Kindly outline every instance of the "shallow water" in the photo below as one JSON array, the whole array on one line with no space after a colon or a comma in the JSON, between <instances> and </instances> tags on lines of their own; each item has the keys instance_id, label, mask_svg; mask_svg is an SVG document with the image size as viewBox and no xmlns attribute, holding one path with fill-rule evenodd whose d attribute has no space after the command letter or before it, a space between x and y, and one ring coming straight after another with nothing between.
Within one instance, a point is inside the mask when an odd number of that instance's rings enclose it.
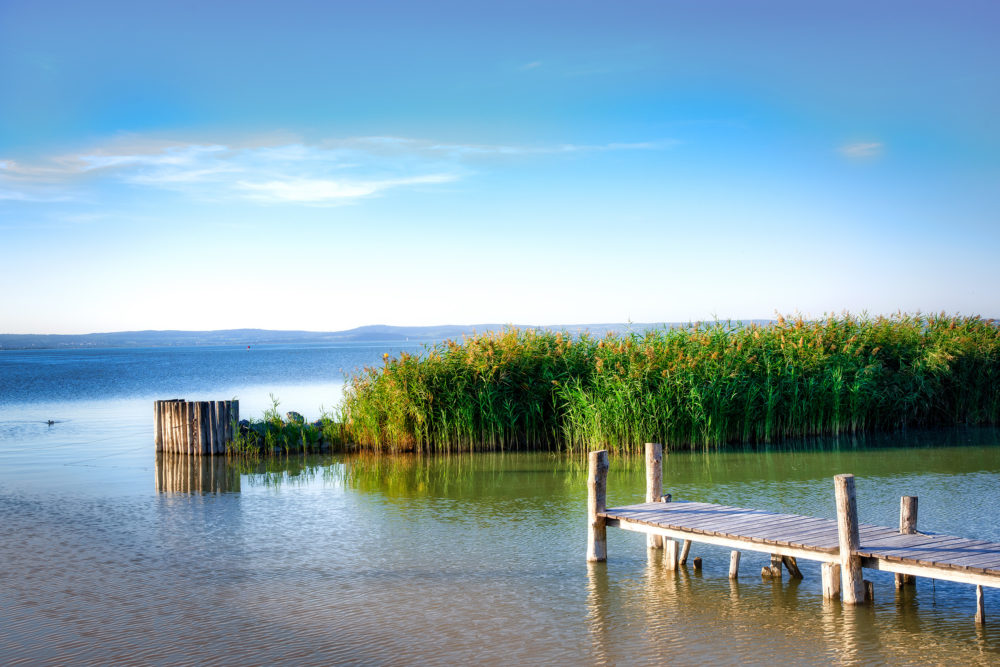
<instances>
[{"instance_id":1,"label":"shallow water","mask_svg":"<svg viewBox=\"0 0 1000 667\"><path fill-rule=\"evenodd\" d=\"M756 576L767 556L745 553L738 584L728 581L728 552L695 544L691 555L704 558L703 571L666 572L641 535L609 529L609 563L589 565L584 561L586 472L583 460L543 454L492 454L437 456L309 456L242 464L154 456L152 444L152 400L123 393L115 397L0 402L0 663L361 664L638 664L765 663L846 664L996 664L1000 657L1000 622L989 623L991 611L1000 609L1000 590L986 590L987 627L974 626L974 587L921 580L913 591L895 592L890 575L865 572L876 584L876 604L853 610L821 599L818 565L800 562L805 580L773 583ZM855 473L861 521L896 525L899 495L920 496L919 528L1000 541L1000 431L980 428L866 440L862 449L849 440L804 452L783 451L669 454L663 484L675 497L834 517L833 474ZM608 504L639 502L645 485L640 461L612 457ZM173 392L213 391L200 381L179 381ZM43 422L52 415L66 418L51 426ZM286 409L310 409L288 401Z\"/></svg>"}]
</instances>

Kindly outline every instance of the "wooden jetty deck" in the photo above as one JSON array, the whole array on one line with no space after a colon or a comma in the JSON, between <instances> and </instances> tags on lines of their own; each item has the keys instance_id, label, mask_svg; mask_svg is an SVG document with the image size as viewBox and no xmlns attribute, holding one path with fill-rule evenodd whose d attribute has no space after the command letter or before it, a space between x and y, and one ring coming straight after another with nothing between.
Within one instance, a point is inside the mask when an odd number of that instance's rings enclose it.
<instances>
[{"instance_id":1,"label":"wooden jetty deck","mask_svg":"<svg viewBox=\"0 0 1000 667\"><path fill-rule=\"evenodd\" d=\"M837 499L838 519L829 519L697 502L678 502L662 494L662 446L647 443L646 456L647 488L646 503L612 508L605 507L608 460L606 451L590 453L588 560L598 561L607 559L604 529L609 526L647 534L647 546L664 549L665 566L672 570L685 563L692 542L731 548L730 578L738 577L741 550L771 554L771 566L763 568L762 576L780 577L783 564L793 576L800 576L797 558L821 562L824 598L842 597L847 604L861 604L873 596L871 584L862 580L862 568L895 572L897 588L911 583L916 576L976 585L977 601L976 622L984 623L982 586L1000 588L1000 543L916 531L917 498L903 497L899 529L858 523L853 475L839 475L834 478Z\"/></svg>"}]
</instances>

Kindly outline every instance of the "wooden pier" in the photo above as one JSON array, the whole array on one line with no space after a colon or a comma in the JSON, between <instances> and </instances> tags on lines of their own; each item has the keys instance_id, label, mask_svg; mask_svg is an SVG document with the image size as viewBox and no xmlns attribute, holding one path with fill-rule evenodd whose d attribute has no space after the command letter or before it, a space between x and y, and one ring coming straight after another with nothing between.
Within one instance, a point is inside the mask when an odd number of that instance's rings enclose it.
<instances>
[{"instance_id":1,"label":"wooden pier","mask_svg":"<svg viewBox=\"0 0 1000 667\"><path fill-rule=\"evenodd\" d=\"M917 504L915 497L902 497L899 529L858 523L853 475L836 475L834 482L837 505L837 520L704 503L674 501L656 485L662 481L662 446L651 443L646 445L647 489L645 504L606 508L607 451L590 453L587 560L602 561L607 559L606 530L608 526L645 533L650 549L662 544L666 569L674 570L685 563L692 542L731 548L729 578L739 577L740 551L753 551L771 554L770 566L763 567L762 577L780 577L783 565L793 577L801 577L796 559L820 561L824 599L841 598L845 604L863 604L873 597L872 585L863 580L863 568L896 573L896 588L911 584L916 576L976 585L976 623L985 623L982 586L1000 587L1000 544L946 535L916 532Z\"/></svg>"}]
</instances>

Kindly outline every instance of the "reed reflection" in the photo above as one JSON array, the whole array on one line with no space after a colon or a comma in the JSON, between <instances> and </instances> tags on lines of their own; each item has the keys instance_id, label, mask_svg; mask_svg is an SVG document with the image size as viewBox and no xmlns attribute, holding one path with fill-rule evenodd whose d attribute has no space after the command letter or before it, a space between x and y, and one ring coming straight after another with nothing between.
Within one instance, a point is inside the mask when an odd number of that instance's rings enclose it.
<instances>
[{"instance_id":1,"label":"reed reflection","mask_svg":"<svg viewBox=\"0 0 1000 667\"><path fill-rule=\"evenodd\" d=\"M193 456L173 453L158 453L155 460L155 488L158 493L181 494L240 493L244 484L250 487L275 487L307 484L319 478L328 483L339 484L343 482L344 470L332 456L320 454L304 454L270 457Z\"/></svg>"}]
</instances>

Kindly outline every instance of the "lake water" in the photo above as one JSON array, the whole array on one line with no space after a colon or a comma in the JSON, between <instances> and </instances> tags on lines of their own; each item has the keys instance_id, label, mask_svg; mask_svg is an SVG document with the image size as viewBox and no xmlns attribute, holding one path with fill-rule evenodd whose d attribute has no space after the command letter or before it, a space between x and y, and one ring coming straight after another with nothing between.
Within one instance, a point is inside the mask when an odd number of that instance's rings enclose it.
<instances>
[{"instance_id":1,"label":"lake water","mask_svg":"<svg viewBox=\"0 0 1000 667\"><path fill-rule=\"evenodd\" d=\"M152 438L153 398L240 398L242 416L260 416L273 392L286 408L313 418L339 401L344 371L379 359L400 346L272 346L252 348L0 352L0 663L245 664L667 664L996 664L1000 659L1000 590L986 589L987 626L974 626L974 587L920 579L914 590L896 593L890 575L865 571L876 584L876 604L854 610L822 601L818 565L802 561L803 581L766 582L757 575L767 556L745 553L738 583L728 581L728 551L694 545L705 569L668 573L640 535L609 528L609 562L590 566L584 561L586 477L585 461L548 454L491 454L436 456L298 456L251 464L154 456ZM670 454L665 458L664 486L674 497L834 517L833 474L855 473L861 521L895 526L900 495L920 496L919 528L1000 542L1000 431L963 429L816 445L815 450ZM608 504L640 502L645 487L641 461L612 457Z\"/></svg>"}]
</instances>

